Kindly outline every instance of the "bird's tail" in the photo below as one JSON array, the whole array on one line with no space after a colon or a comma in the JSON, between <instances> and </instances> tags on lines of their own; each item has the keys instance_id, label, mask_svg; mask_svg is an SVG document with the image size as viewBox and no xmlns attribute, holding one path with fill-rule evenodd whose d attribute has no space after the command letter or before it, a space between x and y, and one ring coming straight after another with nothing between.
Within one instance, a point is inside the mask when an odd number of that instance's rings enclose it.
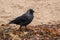
<instances>
[{"instance_id":1,"label":"bird's tail","mask_svg":"<svg viewBox=\"0 0 60 40\"><path fill-rule=\"evenodd\" d=\"M7 24L12 24L14 22L12 21Z\"/></svg>"}]
</instances>

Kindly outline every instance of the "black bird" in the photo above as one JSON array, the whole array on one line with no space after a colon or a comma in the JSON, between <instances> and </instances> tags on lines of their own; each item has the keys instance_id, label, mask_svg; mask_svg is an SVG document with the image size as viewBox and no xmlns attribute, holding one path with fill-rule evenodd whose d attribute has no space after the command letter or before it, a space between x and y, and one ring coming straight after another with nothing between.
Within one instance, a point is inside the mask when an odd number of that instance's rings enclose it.
<instances>
[{"instance_id":1,"label":"black bird","mask_svg":"<svg viewBox=\"0 0 60 40\"><path fill-rule=\"evenodd\" d=\"M21 16L18 17L10 22L8 23L11 24L15 24L20 25L20 26L19 30L22 26L26 26L25 27L30 23L32 22L30 21L32 21L34 17L33 12L34 14L34 10L33 9L29 9L28 11L27 9L27 12Z\"/></svg>"}]
</instances>

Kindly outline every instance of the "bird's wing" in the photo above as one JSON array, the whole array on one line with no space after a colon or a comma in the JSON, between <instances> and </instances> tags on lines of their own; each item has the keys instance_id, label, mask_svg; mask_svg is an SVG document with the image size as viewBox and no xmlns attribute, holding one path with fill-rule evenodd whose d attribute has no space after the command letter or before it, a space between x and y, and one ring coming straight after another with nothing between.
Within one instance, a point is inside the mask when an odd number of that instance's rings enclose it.
<instances>
[{"instance_id":1,"label":"bird's wing","mask_svg":"<svg viewBox=\"0 0 60 40\"><path fill-rule=\"evenodd\" d=\"M21 23L25 23L27 20L27 16L25 15L21 15L23 16L20 16L16 18L10 22L9 23L9 24L13 23L17 24Z\"/></svg>"},{"instance_id":2,"label":"bird's wing","mask_svg":"<svg viewBox=\"0 0 60 40\"><path fill-rule=\"evenodd\" d=\"M25 15L23 16L17 17L15 20L15 21L22 22L26 21L27 17Z\"/></svg>"},{"instance_id":3,"label":"bird's wing","mask_svg":"<svg viewBox=\"0 0 60 40\"><path fill-rule=\"evenodd\" d=\"M27 20L27 16L21 16L20 20L23 22L26 22Z\"/></svg>"}]
</instances>

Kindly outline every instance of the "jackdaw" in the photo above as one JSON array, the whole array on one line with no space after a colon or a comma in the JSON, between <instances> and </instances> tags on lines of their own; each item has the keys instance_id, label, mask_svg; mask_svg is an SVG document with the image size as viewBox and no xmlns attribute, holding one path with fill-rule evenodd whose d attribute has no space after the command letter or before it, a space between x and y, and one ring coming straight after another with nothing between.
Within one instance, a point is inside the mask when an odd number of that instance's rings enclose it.
<instances>
[{"instance_id":1,"label":"jackdaw","mask_svg":"<svg viewBox=\"0 0 60 40\"><path fill-rule=\"evenodd\" d=\"M20 25L20 29L19 27L20 30L22 26L26 26L25 27L30 23L32 22L30 21L32 21L34 17L33 12L34 14L34 10L32 9L28 9L30 10L26 10L28 11L24 14L11 21L10 20L9 24L15 24Z\"/></svg>"}]
</instances>

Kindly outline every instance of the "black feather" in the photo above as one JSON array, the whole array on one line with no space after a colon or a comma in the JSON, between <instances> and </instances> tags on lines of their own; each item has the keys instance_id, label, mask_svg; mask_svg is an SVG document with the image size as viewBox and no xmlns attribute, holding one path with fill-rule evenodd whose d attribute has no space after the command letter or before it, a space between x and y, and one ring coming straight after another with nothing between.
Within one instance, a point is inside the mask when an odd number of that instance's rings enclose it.
<instances>
[{"instance_id":1,"label":"black feather","mask_svg":"<svg viewBox=\"0 0 60 40\"><path fill-rule=\"evenodd\" d=\"M21 26L27 26L30 22L31 24L31 20L32 21L34 17L33 12L34 14L34 10L33 9L29 9L28 11L27 9L27 12L21 16L18 17L10 22L8 23L11 24L17 24Z\"/></svg>"}]
</instances>

